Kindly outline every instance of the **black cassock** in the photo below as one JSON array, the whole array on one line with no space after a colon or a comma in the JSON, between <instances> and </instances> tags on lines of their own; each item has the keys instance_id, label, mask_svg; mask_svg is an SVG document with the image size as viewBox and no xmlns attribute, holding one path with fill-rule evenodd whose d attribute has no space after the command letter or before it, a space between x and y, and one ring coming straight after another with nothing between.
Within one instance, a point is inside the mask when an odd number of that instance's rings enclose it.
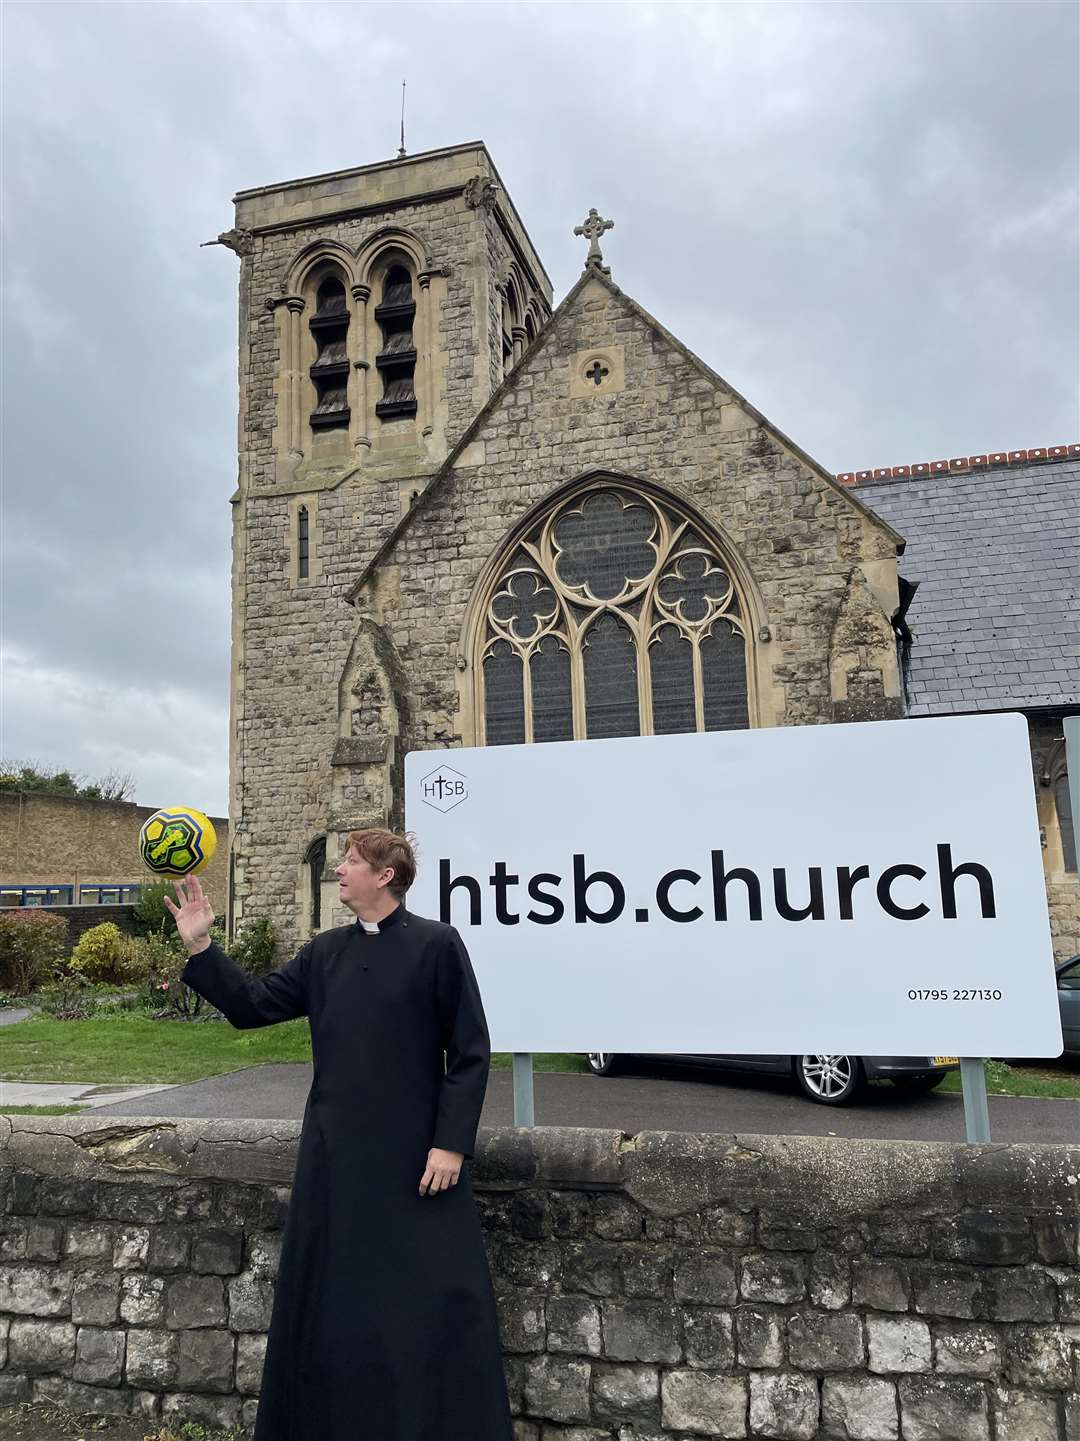
<instances>
[{"instance_id":1,"label":"black cassock","mask_svg":"<svg viewBox=\"0 0 1080 1441\"><path fill-rule=\"evenodd\" d=\"M455 929L397 908L370 934L358 922L316 936L282 969L251 979L215 944L189 959L181 978L241 1029L309 1017L315 1073L306 1105L267 1346L255 1441L510 1441L512 1430L491 1279L467 1165L451 1189L421 1197L419 1187L431 1146L472 1156L490 1065L489 1039L479 991L466 949Z\"/></svg>"}]
</instances>

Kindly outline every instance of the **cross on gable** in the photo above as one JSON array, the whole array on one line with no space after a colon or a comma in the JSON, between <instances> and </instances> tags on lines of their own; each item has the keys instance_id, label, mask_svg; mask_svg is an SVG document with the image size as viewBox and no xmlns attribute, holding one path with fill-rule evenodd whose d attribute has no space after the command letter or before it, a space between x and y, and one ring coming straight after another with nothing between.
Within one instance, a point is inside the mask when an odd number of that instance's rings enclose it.
<instances>
[{"instance_id":1,"label":"cross on gable","mask_svg":"<svg viewBox=\"0 0 1080 1441\"><path fill-rule=\"evenodd\" d=\"M586 268L593 266L603 269L603 259L598 243L601 235L614 227L614 221L601 218L595 208L591 208L587 217L583 224L575 227L574 234L589 239L590 247L586 261Z\"/></svg>"},{"instance_id":2,"label":"cross on gable","mask_svg":"<svg viewBox=\"0 0 1080 1441\"><path fill-rule=\"evenodd\" d=\"M600 385L605 377L610 373L608 367L604 366L598 358L590 368L585 371L586 378L591 379L597 387Z\"/></svg>"}]
</instances>

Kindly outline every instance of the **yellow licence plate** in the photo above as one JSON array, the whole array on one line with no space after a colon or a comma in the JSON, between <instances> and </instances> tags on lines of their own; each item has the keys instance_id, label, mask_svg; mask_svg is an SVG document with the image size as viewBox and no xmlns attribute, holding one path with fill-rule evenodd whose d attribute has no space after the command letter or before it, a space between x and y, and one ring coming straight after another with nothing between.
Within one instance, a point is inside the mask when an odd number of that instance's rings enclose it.
<instances>
[{"instance_id":1,"label":"yellow licence plate","mask_svg":"<svg viewBox=\"0 0 1080 1441\"><path fill-rule=\"evenodd\" d=\"M933 1066L950 1065L958 1064L958 1057L954 1056L935 1056L931 1058Z\"/></svg>"}]
</instances>

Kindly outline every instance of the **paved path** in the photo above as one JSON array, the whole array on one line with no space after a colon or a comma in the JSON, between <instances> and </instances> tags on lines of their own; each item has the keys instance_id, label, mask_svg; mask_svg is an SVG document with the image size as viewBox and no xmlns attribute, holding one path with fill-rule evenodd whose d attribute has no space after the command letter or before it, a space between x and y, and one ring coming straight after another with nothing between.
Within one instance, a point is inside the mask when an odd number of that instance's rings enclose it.
<instances>
[{"instance_id":1,"label":"paved path","mask_svg":"<svg viewBox=\"0 0 1080 1441\"><path fill-rule=\"evenodd\" d=\"M14 1008L0 1007L0 1026L14 1024L26 1019L39 1012L40 1008Z\"/></svg>"},{"instance_id":2,"label":"paved path","mask_svg":"<svg viewBox=\"0 0 1080 1441\"><path fill-rule=\"evenodd\" d=\"M587 1074L538 1074L535 1078L536 1120L541 1125L618 1128L630 1134L644 1130L840 1136L853 1138L958 1141L965 1138L961 1097L936 1093L912 1097L891 1086L872 1086L862 1104L849 1108L829 1108L806 1101L785 1078L713 1075L661 1066L641 1067L630 1074L600 1078ZM100 1114L218 1118L301 1119L311 1079L311 1064L279 1064L254 1067L167 1090L138 1100L95 1106ZM1080 1100L991 1097L990 1104L992 1139L1002 1142L1080 1142ZM513 1124L512 1074L492 1071L482 1121L485 1126Z\"/></svg>"},{"instance_id":3,"label":"paved path","mask_svg":"<svg viewBox=\"0 0 1080 1441\"><path fill-rule=\"evenodd\" d=\"M138 1099L176 1088L169 1085L151 1084L136 1086L117 1084L17 1082L0 1079L0 1106L59 1105L78 1104L96 1109L119 1102L133 1115L132 1105Z\"/></svg>"}]
</instances>

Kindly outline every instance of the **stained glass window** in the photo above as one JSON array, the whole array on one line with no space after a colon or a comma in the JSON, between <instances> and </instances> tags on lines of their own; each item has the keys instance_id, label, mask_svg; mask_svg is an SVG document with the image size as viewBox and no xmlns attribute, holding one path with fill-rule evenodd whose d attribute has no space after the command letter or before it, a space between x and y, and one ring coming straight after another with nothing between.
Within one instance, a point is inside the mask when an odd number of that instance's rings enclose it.
<instances>
[{"instance_id":1,"label":"stained glass window","mask_svg":"<svg viewBox=\"0 0 1080 1441\"><path fill-rule=\"evenodd\" d=\"M521 538L487 592L480 646L480 710L486 744L745 728L749 723L745 621L730 565L675 500L610 482L594 481L555 506Z\"/></svg>"},{"instance_id":2,"label":"stained glass window","mask_svg":"<svg viewBox=\"0 0 1080 1441\"><path fill-rule=\"evenodd\" d=\"M589 629L584 641L584 671L587 738L596 738L635 735L641 733L637 687L637 658L632 634L624 623L609 612L600 616Z\"/></svg>"}]
</instances>

